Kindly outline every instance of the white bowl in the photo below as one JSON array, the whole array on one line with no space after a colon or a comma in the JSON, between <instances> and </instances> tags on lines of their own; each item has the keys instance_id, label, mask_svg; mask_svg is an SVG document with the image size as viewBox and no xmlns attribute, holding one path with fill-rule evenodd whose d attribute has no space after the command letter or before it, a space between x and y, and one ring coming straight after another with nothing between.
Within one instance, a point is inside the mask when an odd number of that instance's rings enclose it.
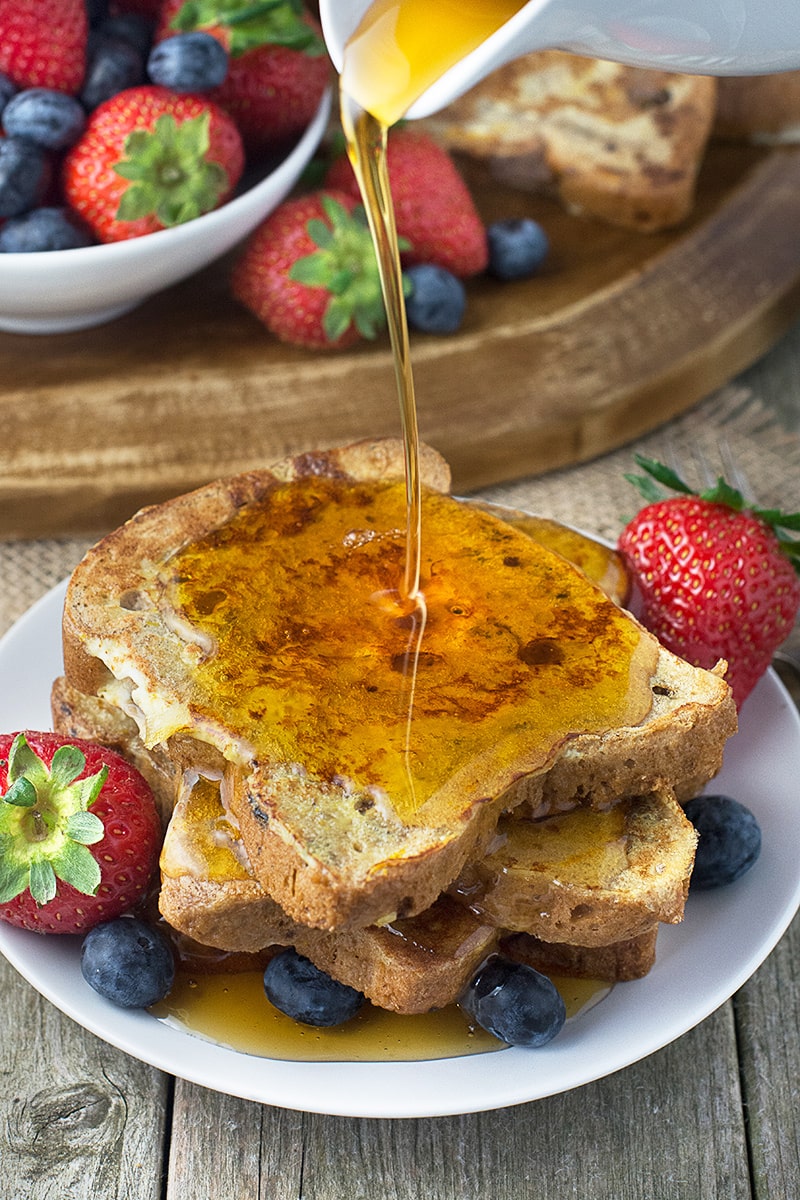
<instances>
[{"instance_id":1,"label":"white bowl","mask_svg":"<svg viewBox=\"0 0 800 1200\"><path fill-rule=\"evenodd\" d=\"M122 242L58 251L21 254L0 254L0 330L25 334L45 334L71 331L104 323L142 303L149 296L200 270L244 238L287 196L318 146L328 121L332 96L326 93L311 124L286 158L263 179L219 208L180 226Z\"/></svg>"}]
</instances>

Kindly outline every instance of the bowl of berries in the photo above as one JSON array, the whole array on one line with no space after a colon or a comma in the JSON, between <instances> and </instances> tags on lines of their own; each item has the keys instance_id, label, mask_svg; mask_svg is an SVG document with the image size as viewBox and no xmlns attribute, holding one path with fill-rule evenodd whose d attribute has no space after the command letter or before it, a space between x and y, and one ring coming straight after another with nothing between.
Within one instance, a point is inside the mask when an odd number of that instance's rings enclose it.
<instances>
[{"instance_id":1,"label":"bowl of berries","mask_svg":"<svg viewBox=\"0 0 800 1200\"><path fill-rule=\"evenodd\" d=\"M208 265L244 239L293 189L327 128L330 106L330 66L316 21L299 0L275 0L255 5L237 0L211 0L203 5L176 0L37 0L0 11L0 330L33 334L67 332L106 322Z\"/></svg>"}]
</instances>

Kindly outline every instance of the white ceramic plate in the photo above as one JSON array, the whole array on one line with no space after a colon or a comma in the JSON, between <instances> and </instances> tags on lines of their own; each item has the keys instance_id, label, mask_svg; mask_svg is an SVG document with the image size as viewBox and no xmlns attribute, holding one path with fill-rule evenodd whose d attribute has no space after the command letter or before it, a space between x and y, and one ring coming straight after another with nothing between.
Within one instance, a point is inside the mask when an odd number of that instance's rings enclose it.
<instances>
[{"instance_id":1,"label":"white ceramic plate","mask_svg":"<svg viewBox=\"0 0 800 1200\"><path fill-rule=\"evenodd\" d=\"M750 874L728 888L691 897L683 925L660 931L657 964L645 979L617 986L604 1001L571 1022L553 1042L538 1050L508 1049L489 1054L411 1063L297 1063L254 1057L196 1038L147 1014L117 1009L93 992L80 977L77 940L31 934L0 926L0 951L37 990L76 1022L115 1046L164 1071L221 1092L282 1107L337 1115L398 1118L457 1114L503 1107L563 1092L619 1070L673 1041L712 1013L748 979L777 943L800 904L800 826L796 786L800 773L800 719L788 694L774 675L766 676L742 709L740 731L727 746L723 771L712 787L735 795L756 812L764 834L761 858ZM60 613L65 588L62 584L39 601L0 642L0 729L50 728L48 688L60 669Z\"/></svg>"}]
</instances>

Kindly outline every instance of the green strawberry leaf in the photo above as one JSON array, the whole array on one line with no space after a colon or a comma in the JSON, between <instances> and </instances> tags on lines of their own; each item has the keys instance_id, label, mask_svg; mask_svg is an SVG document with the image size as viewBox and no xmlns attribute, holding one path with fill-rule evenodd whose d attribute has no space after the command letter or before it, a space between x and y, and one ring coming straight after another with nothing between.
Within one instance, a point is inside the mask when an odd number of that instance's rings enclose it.
<instances>
[{"instance_id":1,"label":"green strawberry leaf","mask_svg":"<svg viewBox=\"0 0 800 1200\"><path fill-rule=\"evenodd\" d=\"M103 765L99 772L91 776L85 777L75 786L80 788L80 803L83 808L88 809L95 801L99 795L107 779L109 772L108 765Z\"/></svg>"},{"instance_id":2,"label":"green strawberry leaf","mask_svg":"<svg viewBox=\"0 0 800 1200\"><path fill-rule=\"evenodd\" d=\"M28 886L30 871L29 865L19 863L7 858L3 851L7 839L4 834L0 839L0 903L7 903L25 890Z\"/></svg>"},{"instance_id":3,"label":"green strawberry leaf","mask_svg":"<svg viewBox=\"0 0 800 1200\"><path fill-rule=\"evenodd\" d=\"M101 841L104 835L104 829L103 822L94 814L87 812L79 812L70 815L65 824L66 831L70 839L75 842L84 845L91 845Z\"/></svg>"},{"instance_id":4,"label":"green strawberry leaf","mask_svg":"<svg viewBox=\"0 0 800 1200\"><path fill-rule=\"evenodd\" d=\"M101 881L101 872L98 864L86 846L70 841L64 843L63 851L53 863L53 869L58 878L67 883L83 894L94 895Z\"/></svg>"},{"instance_id":5,"label":"green strawberry leaf","mask_svg":"<svg viewBox=\"0 0 800 1200\"><path fill-rule=\"evenodd\" d=\"M197 116L178 122L172 114L163 114L157 118L153 130L134 130L126 137L124 156L114 167L115 173L130 182L121 197L116 216L119 221L133 221L154 215L166 229L181 224L216 208L230 185L228 175L219 162L207 160L210 143L210 112L204 111Z\"/></svg>"},{"instance_id":6,"label":"green strawberry leaf","mask_svg":"<svg viewBox=\"0 0 800 1200\"><path fill-rule=\"evenodd\" d=\"M308 235L315 245L322 249L328 249L332 246L334 239L334 233L332 228L325 221L312 219L308 222L306 227Z\"/></svg>"},{"instance_id":7,"label":"green strawberry leaf","mask_svg":"<svg viewBox=\"0 0 800 1200\"><path fill-rule=\"evenodd\" d=\"M300 0L202 0L190 0L183 4L171 21L171 28L183 32L199 29L220 29L225 31L227 48L233 57L238 57L249 51L266 46L279 46L301 52L312 57L319 57L327 53L324 42L313 27L304 20L304 9Z\"/></svg>"},{"instance_id":8,"label":"green strawberry leaf","mask_svg":"<svg viewBox=\"0 0 800 1200\"><path fill-rule=\"evenodd\" d=\"M7 773L9 783L13 783L18 778L25 775L35 787L42 785L48 778L47 769L42 761L30 747L24 734L20 733L15 738L10 748Z\"/></svg>"},{"instance_id":9,"label":"green strawberry leaf","mask_svg":"<svg viewBox=\"0 0 800 1200\"><path fill-rule=\"evenodd\" d=\"M51 779L54 785L66 787L76 779L85 768L86 764L85 756L79 748L71 745L65 745L58 748L53 755L50 770Z\"/></svg>"},{"instance_id":10,"label":"green strawberry leaf","mask_svg":"<svg viewBox=\"0 0 800 1200\"><path fill-rule=\"evenodd\" d=\"M19 776L2 798L8 804L20 807L30 808L35 805L37 797L36 789L29 779Z\"/></svg>"},{"instance_id":11,"label":"green strawberry leaf","mask_svg":"<svg viewBox=\"0 0 800 1200\"><path fill-rule=\"evenodd\" d=\"M57 890L57 882L55 872L51 863L45 859L35 859L30 866L30 873L29 886L31 894L38 905L44 905L54 898Z\"/></svg>"},{"instance_id":12,"label":"green strawberry leaf","mask_svg":"<svg viewBox=\"0 0 800 1200\"><path fill-rule=\"evenodd\" d=\"M330 272L327 257L321 254L312 254L296 261L289 270L289 278L296 282L312 287L329 287Z\"/></svg>"}]
</instances>

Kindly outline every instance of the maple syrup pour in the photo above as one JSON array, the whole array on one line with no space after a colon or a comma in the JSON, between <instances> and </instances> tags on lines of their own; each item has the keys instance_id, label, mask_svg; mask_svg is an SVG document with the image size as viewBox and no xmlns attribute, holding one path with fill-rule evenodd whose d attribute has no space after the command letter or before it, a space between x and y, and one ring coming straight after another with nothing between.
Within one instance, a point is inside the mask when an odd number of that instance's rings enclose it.
<instances>
[{"instance_id":1,"label":"maple syrup pour","mask_svg":"<svg viewBox=\"0 0 800 1200\"><path fill-rule=\"evenodd\" d=\"M421 496L418 425L400 257L386 155L388 128L403 116L413 102L441 75L494 32L521 7L519 0L422 0L376 0L346 46L340 82L340 114L349 157L357 179L375 248L393 356L405 453L406 481L406 553L400 594L407 603L425 603L420 595Z\"/></svg>"},{"instance_id":2,"label":"maple syrup pour","mask_svg":"<svg viewBox=\"0 0 800 1200\"><path fill-rule=\"evenodd\" d=\"M263 988L263 972L259 970L227 974L178 971L171 995L149 1010L157 1017L173 1026L247 1054L290 1061L335 1062L424 1061L504 1050L504 1044L479 1027L473 1027L456 1005L422 1015L400 1015L368 1005L350 1022L327 1030L300 1025L274 1008L267 1000ZM565 1002L568 1019L572 1019L602 1000L610 992L610 985L599 981L551 976Z\"/></svg>"},{"instance_id":3,"label":"maple syrup pour","mask_svg":"<svg viewBox=\"0 0 800 1200\"><path fill-rule=\"evenodd\" d=\"M386 161L387 126L367 112L361 110L344 91L341 97L341 117L349 155L362 196L376 252L391 344L399 403L405 459L406 491L406 551L401 593L404 601L419 606L424 603L419 593L421 540L421 492L417 414L398 243Z\"/></svg>"},{"instance_id":4,"label":"maple syrup pour","mask_svg":"<svg viewBox=\"0 0 800 1200\"><path fill-rule=\"evenodd\" d=\"M405 824L450 822L477 800L497 795L520 775L544 769L567 735L641 721L651 708L650 680L657 650L621 610L572 566L511 525L441 493L423 493L425 623L391 599L402 555L403 484L313 476L274 486L262 500L242 509L222 528L179 551L170 562L165 597L178 619L216 649L191 667L192 706L197 722L210 728L218 711L227 713L227 725L260 762L300 763L315 780L348 780L356 790L379 792Z\"/></svg>"}]
</instances>

